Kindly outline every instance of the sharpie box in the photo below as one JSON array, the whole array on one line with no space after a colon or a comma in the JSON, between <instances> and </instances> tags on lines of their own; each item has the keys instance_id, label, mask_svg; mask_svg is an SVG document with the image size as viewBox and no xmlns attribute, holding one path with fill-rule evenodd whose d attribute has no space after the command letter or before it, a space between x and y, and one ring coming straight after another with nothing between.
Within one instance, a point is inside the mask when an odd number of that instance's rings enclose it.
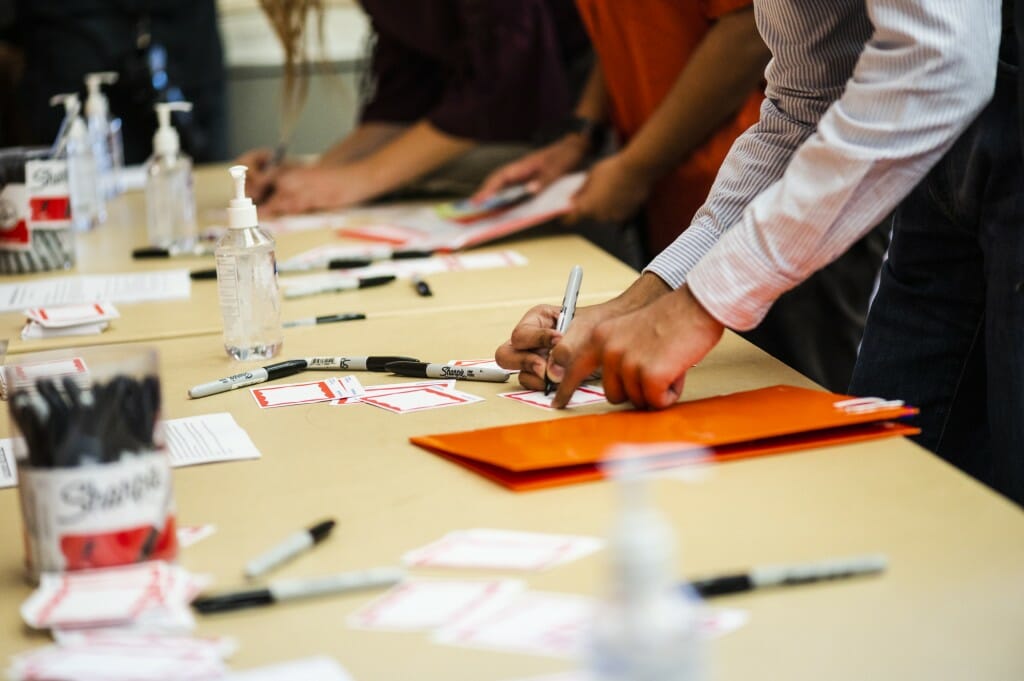
<instances>
[{"instance_id":1,"label":"sharpie box","mask_svg":"<svg viewBox=\"0 0 1024 681\"><path fill-rule=\"evenodd\" d=\"M67 160L51 158L49 148L18 148L0 149L0 274L18 274L67 269L75 264L75 247L70 208L70 193Z\"/></svg>"},{"instance_id":2,"label":"sharpie box","mask_svg":"<svg viewBox=\"0 0 1024 681\"><path fill-rule=\"evenodd\" d=\"M156 354L154 350L98 347L22 355L10 358L4 370L24 532L27 572L33 582L40 573L106 567L150 560L172 560L178 554L170 463L159 430L161 399Z\"/></svg>"}]
</instances>

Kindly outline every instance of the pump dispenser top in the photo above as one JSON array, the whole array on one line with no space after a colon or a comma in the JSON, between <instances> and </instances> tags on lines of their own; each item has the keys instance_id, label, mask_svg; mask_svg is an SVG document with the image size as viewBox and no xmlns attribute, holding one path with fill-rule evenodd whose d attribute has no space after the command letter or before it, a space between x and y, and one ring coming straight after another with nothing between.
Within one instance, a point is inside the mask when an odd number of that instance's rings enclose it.
<instances>
[{"instance_id":1,"label":"pump dispenser top","mask_svg":"<svg viewBox=\"0 0 1024 681\"><path fill-rule=\"evenodd\" d=\"M257 210L253 202L245 193L245 187L247 166L238 165L228 168L235 184L235 197L229 202L228 215L229 229L244 229L258 226Z\"/></svg>"},{"instance_id":2,"label":"pump dispenser top","mask_svg":"<svg viewBox=\"0 0 1024 681\"><path fill-rule=\"evenodd\" d=\"M106 117L109 113L109 103L107 98L101 89L101 85L105 84L109 85L117 82L119 75L115 72L99 72L86 74L85 81L88 93L85 105L85 114L89 117L100 115Z\"/></svg>"},{"instance_id":3,"label":"pump dispenser top","mask_svg":"<svg viewBox=\"0 0 1024 681\"><path fill-rule=\"evenodd\" d=\"M80 117L81 105L80 99L76 93L65 93L52 96L50 100L50 106L64 105L65 114L53 153L53 157L59 157L64 154L69 141L81 142L87 138L88 134L85 124Z\"/></svg>"},{"instance_id":4,"label":"pump dispenser top","mask_svg":"<svg viewBox=\"0 0 1024 681\"><path fill-rule=\"evenodd\" d=\"M155 156L176 156L180 149L180 139L177 131L171 124L171 111L191 111L193 105L189 102L172 102L158 103L154 105L158 120L159 126L153 138L153 150Z\"/></svg>"}]
</instances>

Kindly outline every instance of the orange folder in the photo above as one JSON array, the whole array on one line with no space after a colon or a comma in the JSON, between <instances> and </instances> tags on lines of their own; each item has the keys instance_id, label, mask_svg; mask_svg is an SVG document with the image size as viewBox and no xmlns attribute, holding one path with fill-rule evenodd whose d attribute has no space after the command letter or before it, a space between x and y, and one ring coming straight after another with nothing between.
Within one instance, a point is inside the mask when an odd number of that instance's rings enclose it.
<instances>
[{"instance_id":1,"label":"orange folder","mask_svg":"<svg viewBox=\"0 0 1024 681\"><path fill-rule=\"evenodd\" d=\"M709 450L712 461L724 461L916 433L919 429L890 420L917 414L917 409L883 402L844 406L850 396L783 385L681 403L662 411L620 411L469 431L412 437L410 442L476 472L517 492L604 478L599 465L613 444L690 443L693 448ZM675 447L671 452L644 456L646 465L653 468L671 467L693 460L690 453Z\"/></svg>"}]
</instances>

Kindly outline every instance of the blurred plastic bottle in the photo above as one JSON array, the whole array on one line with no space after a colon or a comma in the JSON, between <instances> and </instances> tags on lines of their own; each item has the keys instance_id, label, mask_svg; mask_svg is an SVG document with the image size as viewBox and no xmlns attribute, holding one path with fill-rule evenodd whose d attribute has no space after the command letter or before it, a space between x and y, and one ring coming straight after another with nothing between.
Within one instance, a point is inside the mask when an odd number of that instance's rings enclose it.
<instances>
[{"instance_id":1,"label":"blurred plastic bottle","mask_svg":"<svg viewBox=\"0 0 1024 681\"><path fill-rule=\"evenodd\" d=\"M106 208L104 199L100 190L96 161L86 125L80 116L81 104L77 93L57 94L50 101L51 105L63 105L65 109L65 116L55 148L54 158L66 158L68 166L68 178L71 200L72 221L75 229L81 231L92 229L106 220Z\"/></svg>"},{"instance_id":2,"label":"blurred plastic bottle","mask_svg":"<svg viewBox=\"0 0 1024 681\"><path fill-rule=\"evenodd\" d=\"M602 681L701 681L706 678L703 647L699 629L697 599L681 589L676 573L674 536L669 525L647 499L645 483L636 463L627 459L615 464L615 473L621 493L621 505L611 539L612 592L596 618L589 647L589 671L594 679Z\"/></svg>"},{"instance_id":3,"label":"blurred plastic bottle","mask_svg":"<svg viewBox=\"0 0 1024 681\"><path fill-rule=\"evenodd\" d=\"M109 200L121 193L121 171L123 164L123 141L121 131L121 119L111 116L108 99L102 91L101 86L116 83L118 79L117 72L86 73L85 80L88 94L86 99L84 112L98 172L101 192L105 199Z\"/></svg>"},{"instance_id":4,"label":"blurred plastic bottle","mask_svg":"<svg viewBox=\"0 0 1024 681\"><path fill-rule=\"evenodd\" d=\"M227 354L238 360L261 359L270 358L279 352L284 342L280 314L280 293L277 280L274 239L259 227L256 206L245 194L246 166L233 166L229 170L235 182L235 198L231 200L228 210L229 230L216 246L215 252L219 298L224 324L224 341Z\"/></svg>"},{"instance_id":5,"label":"blurred plastic bottle","mask_svg":"<svg viewBox=\"0 0 1024 681\"><path fill-rule=\"evenodd\" d=\"M147 231L150 245L188 250L195 246L197 239L196 211L193 184L193 166L191 158L180 150L180 139L176 130L171 124L171 111L190 111L192 106L189 102L156 103L155 108L159 126L153 138L153 152L145 165L146 177Z\"/></svg>"}]
</instances>

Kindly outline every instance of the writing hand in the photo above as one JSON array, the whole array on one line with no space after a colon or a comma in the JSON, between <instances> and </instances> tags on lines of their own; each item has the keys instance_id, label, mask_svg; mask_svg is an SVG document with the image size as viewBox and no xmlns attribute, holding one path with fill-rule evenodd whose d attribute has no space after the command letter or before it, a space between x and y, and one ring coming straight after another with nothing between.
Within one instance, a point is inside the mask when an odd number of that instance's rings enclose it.
<instances>
[{"instance_id":1,"label":"writing hand","mask_svg":"<svg viewBox=\"0 0 1024 681\"><path fill-rule=\"evenodd\" d=\"M608 401L615 404L629 400L638 408L665 408L675 403L681 394L686 371L706 355L722 337L724 327L707 312L685 286L633 311L601 321L573 352L552 404L557 409L567 404L576 388L596 369L602 369L604 390ZM560 360L557 346L552 354L556 362Z\"/></svg>"}]
</instances>

